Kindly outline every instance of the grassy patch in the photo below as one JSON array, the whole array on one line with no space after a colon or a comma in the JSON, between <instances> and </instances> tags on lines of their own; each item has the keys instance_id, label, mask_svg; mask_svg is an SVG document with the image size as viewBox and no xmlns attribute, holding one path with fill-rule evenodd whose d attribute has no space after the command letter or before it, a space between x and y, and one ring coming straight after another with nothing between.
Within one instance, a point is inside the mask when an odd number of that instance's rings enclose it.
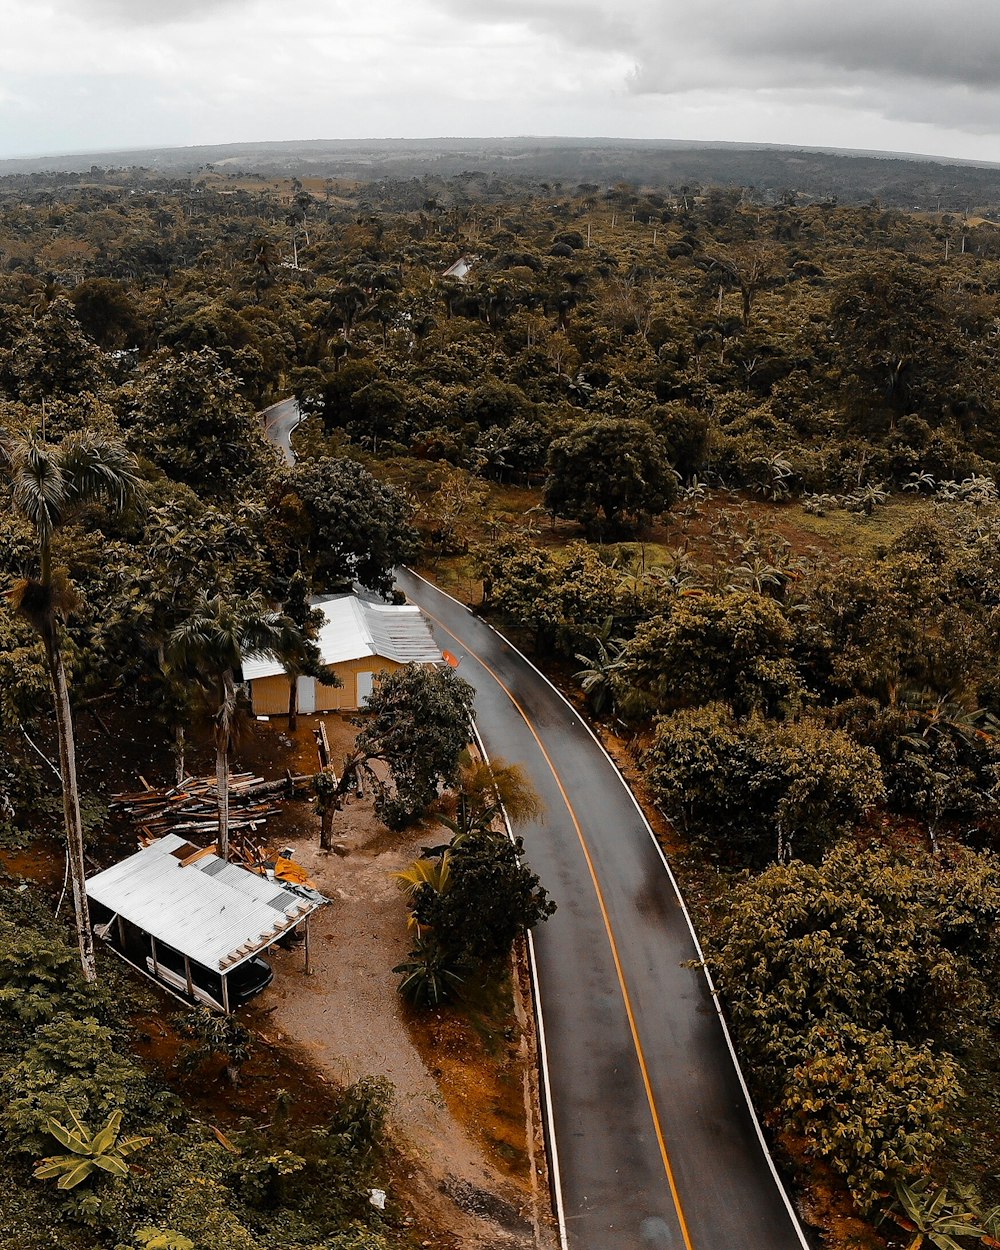
<instances>
[{"instance_id":1,"label":"grassy patch","mask_svg":"<svg viewBox=\"0 0 1000 1250\"><path fill-rule=\"evenodd\" d=\"M510 976L506 973L481 984L467 983L462 999L433 1010L407 1009L407 1024L428 1068L438 1081L450 1113L480 1141L501 1172L525 1184L529 1180L523 1081L524 1063L520 1030L516 1023Z\"/></svg>"},{"instance_id":2,"label":"grassy patch","mask_svg":"<svg viewBox=\"0 0 1000 1250\"><path fill-rule=\"evenodd\" d=\"M425 560L416 566L418 571L427 577L443 590L461 602L469 604L479 604L482 600L482 583L477 574L476 562L474 556L466 554Z\"/></svg>"},{"instance_id":3,"label":"grassy patch","mask_svg":"<svg viewBox=\"0 0 1000 1250\"><path fill-rule=\"evenodd\" d=\"M832 510L822 517L807 512L798 502L772 506L775 525L845 555L863 555L880 546L890 545L909 528L923 520L935 517L938 506L928 500L910 496L895 496L883 507L876 509L870 516L839 509Z\"/></svg>"}]
</instances>

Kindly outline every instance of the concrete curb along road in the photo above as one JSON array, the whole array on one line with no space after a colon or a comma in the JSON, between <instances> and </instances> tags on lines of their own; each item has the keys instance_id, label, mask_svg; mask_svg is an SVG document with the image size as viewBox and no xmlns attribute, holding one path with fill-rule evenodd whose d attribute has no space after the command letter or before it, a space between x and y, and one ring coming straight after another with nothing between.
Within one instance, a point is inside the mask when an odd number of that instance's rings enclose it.
<instances>
[{"instance_id":1,"label":"concrete curb along road","mask_svg":"<svg viewBox=\"0 0 1000 1250\"><path fill-rule=\"evenodd\" d=\"M718 1023L721 1027L726 1050L735 1073L756 1139L799 1246L804 1250L809 1247L797 1215L781 1180L751 1099L748 1087L736 1053L717 989L708 966L680 887L660 844L641 807L614 760L591 728L558 688L521 652L487 621L474 617L478 624L489 630L505 648L509 649L556 697L566 710L570 723L580 726L596 746L620 782L655 849L656 854L666 874L694 948L701 963L701 968ZM470 609L412 570L405 571L464 612L471 614ZM564 1214L560 1222L561 1235L566 1246ZM550 1131L555 1131L550 1106L548 1116ZM551 1099L551 1084L547 1082L547 1095ZM470 654L482 664L483 660L470 650ZM493 674L501 689L506 689ZM532 973L537 976L537 964ZM486 672L492 672L487 664Z\"/></svg>"}]
</instances>

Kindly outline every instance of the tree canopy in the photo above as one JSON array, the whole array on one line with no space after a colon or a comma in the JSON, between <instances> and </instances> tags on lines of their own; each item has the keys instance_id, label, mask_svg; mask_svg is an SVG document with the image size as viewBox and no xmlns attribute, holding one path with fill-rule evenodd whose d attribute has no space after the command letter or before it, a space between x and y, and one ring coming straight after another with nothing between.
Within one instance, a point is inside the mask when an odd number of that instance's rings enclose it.
<instances>
[{"instance_id":1,"label":"tree canopy","mask_svg":"<svg viewBox=\"0 0 1000 1250\"><path fill-rule=\"evenodd\" d=\"M615 536L645 527L651 518L667 510L676 496L676 483L662 445L652 428L642 420L606 418L583 425L551 443L547 464L548 476L545 488L545 506L558 516L579 521L588 534Z\"/></svg>"},{"instance_id":2,"label":"tree canopy","mask_svg":"<svg viewBox=\"0 0 1000 1250\"><path fill-rule=\"evenodd\" d=\"M473 688L450 668L435 670L412 665L379 676L365 707L366 716L357 742L358 750L368 757L381 759L389 765L392 786L381 788L376 808L391 827L401 827L423 813L436 798L439 784L452 784L458 777L461 760L471 735L473 715Z\"/></svg>"},{"instance_id":3,"label":"tree canopy","mask_svg":"<svg viewBox=\"0 0 1000 1250\"><path fill-rule=\"evenodd\" d=\"M381 482L354 460L325 457L305 462L291 473L278 505L287 522L289 542L300 549L323 586L337 587L357 581L371 589L385 591L391 586L393 566L406 560L412 544L408 505L394 488Z\"/></svg>"}]
</instances>

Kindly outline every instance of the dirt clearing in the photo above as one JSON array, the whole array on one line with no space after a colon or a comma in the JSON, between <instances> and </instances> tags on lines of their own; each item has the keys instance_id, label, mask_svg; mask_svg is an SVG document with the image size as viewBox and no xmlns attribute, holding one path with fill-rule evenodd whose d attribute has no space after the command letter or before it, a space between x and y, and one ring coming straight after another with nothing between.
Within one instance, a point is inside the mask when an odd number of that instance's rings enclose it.
<instances>
[{"instance_id":1,"label":"dirt clearing","mask_svg":"<svg viewBox=\"0 0 1000 1250\"><path fill-rule=\"evenodd\" d=\"M391 873L406 867L424 846L442 842L446 833L435 826L392 834L375 818L368 793L335 816L336 853L323 853L318 848L318 817L308 803L291 803L267 828L272 851L287 845L333 903L310 918L311 976L304 975L302 948L270 952L276 975L271 987L244 1015L245 1022L276 1041L295 1043L320 1072L342 1085L368 1074L386 1076L396 1088L392 1129L405 1157L401 1176L384 1178L389 1192L421 1212L421 1222L443 1231L424 1244L446 1250L518 1250L553 1244L541 1206L548 1206L532 1172L523 1092L531 1058L502 987L475 998L460 1010L414 1013L399 999L392 967L405 960L412 945L403 899ZM291 744L281 720L258 725L240 752L240 764L278 773L286 767L316 767L311 734L315 718L303 718ZM356 730L346 720L332 715L323 717L335 765L351 747Z\"/></svg>"}]
</instances>

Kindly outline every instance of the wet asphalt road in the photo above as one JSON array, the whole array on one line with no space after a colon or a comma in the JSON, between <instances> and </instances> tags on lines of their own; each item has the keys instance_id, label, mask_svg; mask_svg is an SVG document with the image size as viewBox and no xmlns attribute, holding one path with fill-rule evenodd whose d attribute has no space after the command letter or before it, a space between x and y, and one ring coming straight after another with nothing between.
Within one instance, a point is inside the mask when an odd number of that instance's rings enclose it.
<instances>
[{"instance_id":1,"label":"wet asphalt road","mask_svg":"<svg viewBox=\"0 0 1000 1250\"><path fill-rule=\"evenodd\" d=\"M705 977L685 963L698 958L694 940L658 849L618 774L574 711L496 632L441 592L409 572L397 571L397 585L429 615L439 644L461 659L459 671L475 688L478 726L489 754L522 765L546 807L541 820L521 829L528 859L558 905L557 913L534 933L552 1096L552 1116L567 1245L572 1250L801 1250L805 1244L761 1145Z\"/></svg>"},{"instance_id":2,"label":"wet asphalt road","mask_svg":"<svg viewBox=\"0 0 1000 1250\"><path fill-rule=\"evenodd\" d=\"M290 440L291 433L303 418L297 399L289 398L272 405L261 413L266 437L280 449L287 465L291 466L295 464L295 456L292 450Z\"/></svg>"}]
</instances>

